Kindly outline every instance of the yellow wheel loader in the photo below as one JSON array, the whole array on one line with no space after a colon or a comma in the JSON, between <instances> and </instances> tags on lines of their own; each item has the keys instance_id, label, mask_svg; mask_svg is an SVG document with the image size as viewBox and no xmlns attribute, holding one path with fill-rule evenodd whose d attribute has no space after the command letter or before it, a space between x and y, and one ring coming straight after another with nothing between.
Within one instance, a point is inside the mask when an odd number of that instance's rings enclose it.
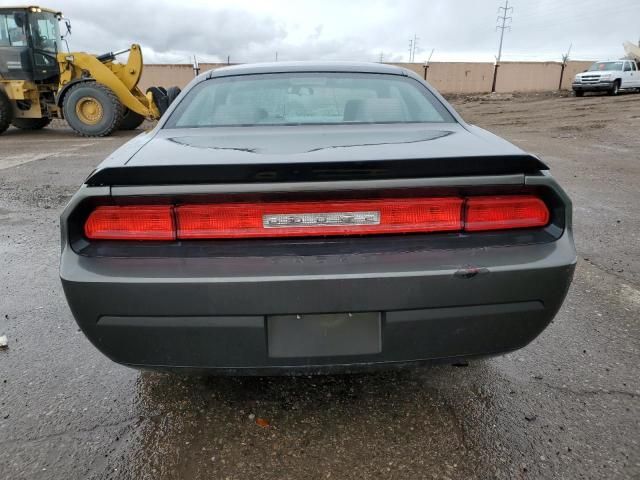
<instances>
[{"instance_id":1,"label":"yellow wheel loader","mask_svg":"<svg viewBox=\"0 0 640 480\"><path fill-rule=\"evenodd\" d=\"M48 125L53 118L64 119L74 131L83 136L106 136L118 129L135 129L146 119L154 120L159 118L179 92L177 86L166 90L161 87L152 87L144 94L137 86L143 70L143 61L140 46L136 44L123 51L96 56L81 52L66 53L62 51L62 39L59 23L64 19L60 12L35 6L22 7L0 7L0 134L11 125L23 129L40 129ZM116 56L129 52L126 63L116 62ZM67 34L71 31L70 23L66 21Z\"/></svg>"}]
</instances>

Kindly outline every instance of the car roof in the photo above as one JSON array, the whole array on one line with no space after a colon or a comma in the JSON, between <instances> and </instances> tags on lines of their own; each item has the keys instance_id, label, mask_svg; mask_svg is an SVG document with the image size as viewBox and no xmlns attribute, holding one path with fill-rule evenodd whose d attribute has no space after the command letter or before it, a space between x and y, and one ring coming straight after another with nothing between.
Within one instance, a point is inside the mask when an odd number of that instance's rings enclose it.
<instances>
[{"instance_id":1,"label":"car roof","mask_svg":"<svg viewBox=\"0 0 640 480\"><path fill-rule=\"evenodd\" d=\"M377 63L362 62L330 61L321 62L315 61L293 61L289 62L279 62L257 63L242 64L219 68L206 73L206 78L242 75L270 73L305 72L342 72L392 74L406 76L415 74L409 70L396 66Z\"/></svg>"}]
</instances>

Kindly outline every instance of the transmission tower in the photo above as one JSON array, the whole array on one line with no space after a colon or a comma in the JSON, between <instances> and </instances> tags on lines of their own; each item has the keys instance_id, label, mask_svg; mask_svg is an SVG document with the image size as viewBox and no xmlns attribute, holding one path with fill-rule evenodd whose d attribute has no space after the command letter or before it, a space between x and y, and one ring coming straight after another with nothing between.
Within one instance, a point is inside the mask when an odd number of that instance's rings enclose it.
<instances>
[{"instance_id":1,"label":"transmission tower","mask_svg":"<svg viewBox=\"0 0 640 480\"><path fill-rule=\"evenodd\" d=\"M505 0L505 6L498 9L499 16L496 18L499 23L496 27L496 31L500 29L500 38L499 45L498 54L496 58L497 63L499 63L501 59L503 43L503 39L505 30L511 30L510 21L511 23L512 17L508 14L513 11L513 7L509 7L509 0Z\"/></svg>"},{"instance_id":2,"label":"transmission tower","mask_svg":"<svg viewBox=\"0 0 640 480\"><path fill-rule=\"evenodd\" d=\"M499 43L498 54L496 57L496 62L494 68L493 78L491 92L495 92L496 88L497 74L501 59L502 53L503 41L505 30L512 30L510 25L512 18L509 14L513 11L513 7L509 7L509 0L505 0L505 4L504 7L498 7L498 13L496 31L500 29L500 39Z\"/></svg>"},{"instance_id":3,"label":"transmission tower","mask_svg":"<svg viewBox=\"0 0 640 480\"><path fill-rule=\"evenodd\" d=\"M415 55L417 48L419 38L415 33L413 37L413 38L409 40L409 63L413 63L415 60Z\"/></svg>"}]
</instances>

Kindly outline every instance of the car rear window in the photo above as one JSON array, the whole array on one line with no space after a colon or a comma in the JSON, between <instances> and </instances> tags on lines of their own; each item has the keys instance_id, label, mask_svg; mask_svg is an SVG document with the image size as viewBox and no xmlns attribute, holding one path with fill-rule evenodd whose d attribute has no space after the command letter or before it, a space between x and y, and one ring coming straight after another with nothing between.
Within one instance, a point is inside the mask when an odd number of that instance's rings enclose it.
<instances>
[{"instance_id":1,"label":"car rear window","mask_svg":"<svg viewBox=\"0 0 640 480\"><path fill-rule=\"evenodd\" d=\"M424 85L409 77L385 74L339 73L277 73L269 74L242 75L209 79L191 89L170 116L164 128L187 128L229 126L337 124L387 123L456 122L452 116L442 104Z\"/></svg>"}]
</instances>

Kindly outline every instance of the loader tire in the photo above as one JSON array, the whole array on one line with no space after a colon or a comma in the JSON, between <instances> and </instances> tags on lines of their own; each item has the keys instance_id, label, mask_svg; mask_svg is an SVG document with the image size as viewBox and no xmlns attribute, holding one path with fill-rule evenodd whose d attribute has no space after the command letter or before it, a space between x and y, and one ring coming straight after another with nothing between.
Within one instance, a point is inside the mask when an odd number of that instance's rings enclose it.
<instances>
[{"instance_id":1,"label":"loader tire","mask_svg":"<svg viewBox=\"0 0 640 480\"><path fill-rule=\"evenodd\" d=\"M166 90L166 94L168 98L168 103L170 106L173 102L181 92L180 88L176 86L172 86L174 87L170 87Z\"/></svg>"},{"instance_id":2,"label":"loader tire","mask_svg":"<svg viewBox=\"0 0 640 480\"><path fill-rule=\"evenodd\" d=\"M147 89L146 93L151 93L154 103L159 112L161 117L167 109L169 105L168 99L167 92L163 87L151 87Z\"/></svg>"},{"instance_id":3,"label":"loader tire","mask_svg":"<svg viewBox=\"0 0 640 480\"><path fill-rule=\"evenodd\" d=\"M2 133L8 129L11 124L13 113L12 106L7 96L4 91L0 88L0 133Z\"/></svg>"},{"instance_id":4,"label":"loader tire","mask_svg":"<svg viewBox=\"0 0 640 480\"><path fill-rule=\"evenodd\" d=\"M80 135L87 137L101 137L110 135L121 124L124 108L122 104L114 92L104 85L94 82L84 82L71 87L64 97L63 104L63 114L70 127Z\"/></svg>"},{"instance_id":5,"label":"loader tire","mask_svg":"<svg viewBox=\"0 0 640 480\"><path fill-rule=\"evenodd\" d=\"M134 130L140 126L145 119L145 117L129 109L125 109L125 113L123 115L122 120L119 126L119 130Z\"/></svg>"},{"instance_id":6,"label":"loader tire","mask_svg":"<svg viewBox=\"0 0 640 480\"><path fill-rule=\"evenodd\" d=\"M25 130L38 130L43 128L50 124L52 119L47 117L43 117L41 118L17 118L12 121L12 125L17 128Z\"/></svg>"}]
</instances>

